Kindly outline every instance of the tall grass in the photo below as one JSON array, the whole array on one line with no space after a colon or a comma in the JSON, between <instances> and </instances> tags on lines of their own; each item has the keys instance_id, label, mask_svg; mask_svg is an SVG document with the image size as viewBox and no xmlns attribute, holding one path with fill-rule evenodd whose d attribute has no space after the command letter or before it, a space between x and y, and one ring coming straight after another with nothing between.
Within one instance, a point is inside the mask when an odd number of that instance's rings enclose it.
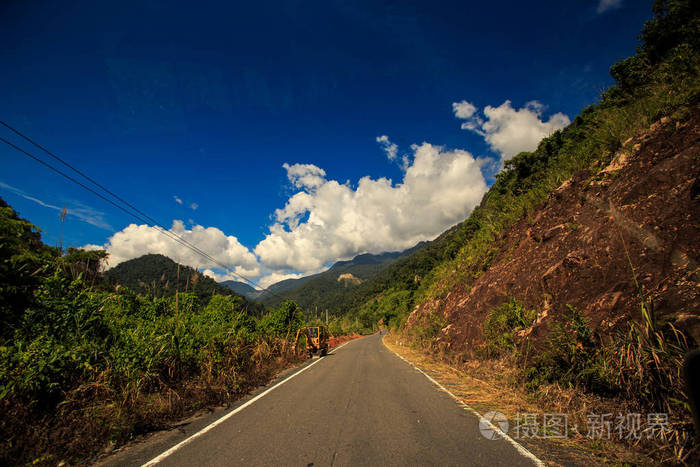
<instances>
[{"instance_id":1,"label":"tall grass","mask_svg":"<svg viewBox=\"0 0 700 467\"><path fill-rule=\"evenodd\" d=\"M224 403L265 382L273 372L298 358L294 348L287 343L286 333L294 334L304 319L293 303L287 303L260 321L245 313L238 297L215 295L204 307L195 294L181 292L170 298L135 295L124 287L116 292L97 291L87 284L81 274L73 278L58 261L52 272L41 279L30 304L13 324L12 332L0 342L0 430L4 434L0 444L0 464L13 464L38 460L44 463L77 462L109 443L116 446L145 431L168 426L170 421L208 405Z\"/></svg>"}]
</instances>

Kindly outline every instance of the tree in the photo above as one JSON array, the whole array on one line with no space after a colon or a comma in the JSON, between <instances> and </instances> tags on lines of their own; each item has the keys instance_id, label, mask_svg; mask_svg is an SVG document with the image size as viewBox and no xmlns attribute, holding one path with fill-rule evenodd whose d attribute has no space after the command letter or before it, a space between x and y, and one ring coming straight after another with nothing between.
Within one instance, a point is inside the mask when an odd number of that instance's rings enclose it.
<instances>
[{"instance_id":1,"label":"tree","mask_svg":"<svg viewBox=\"0 0 700 467\"><path fill-rule=\"evenodd\" d=\"M280 337L285 336L288 338L295 335L297 331L303 324L303 315L302 311L295 302L291 300L287 300L278 308L271 311L268 315L264 317L261 323L261 327L265 333L272 334Z\"/></svg>"},{"instance_id":2,"label":"tree","mask_svg":"<svg viewBox=\"0 0 700 467\"><path fill-rule=\"evenodd\" d=\"M58 254L58 250L47 246L42 243L38 227L19 217L16 212L0 198L0 337L7 337L16 326L24 310L34 302L34 291L41 283L42 272L47 269Z\"/></svg>"}]
</instances>

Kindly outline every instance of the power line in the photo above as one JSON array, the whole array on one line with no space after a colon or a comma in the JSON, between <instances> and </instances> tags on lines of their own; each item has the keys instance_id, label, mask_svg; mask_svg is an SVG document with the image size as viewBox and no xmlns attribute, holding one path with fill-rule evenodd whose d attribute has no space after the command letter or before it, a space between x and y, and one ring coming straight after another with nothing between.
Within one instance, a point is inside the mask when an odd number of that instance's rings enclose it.
<instances>
[{"instance_id":1,"label":"power line","mask_svg":"<svg viewBox=\"0 0 700 467\"><path fill-rule=\"evenodd\" d=\"M0 137L0 141L36 161L86 190L90 192L141 222L154 224L159 232L167 236L181 245L186 247L224 269L231 274L244 280L263 291L262 295L268 293L284 300L284 298L243 275L232 270L227 266L178 235L172 232L157 221L99 183L41 145L3 121L0 121L1 124L36 147L40 149L96 186L130 208L133 212L127 209L57 168L9 141L4 138Z\"/></svg>"},{"instance_id":2,"label":"power line","mask_svg":"<svg viewBox=\"0 0 700 467\"><path fill-rule=\"evenodd\" d=\"M0 138L1 141L57 173L111 204L122 211L142 222L148 224L149 222L106 197L67 174L42 160L30 153L1 137ZM234 272L230 271L228 267L217 261L214 258L190 244L185 240L161 226L157 224L158 231L184 246L191 249L201 255L235 275L242 277Z\"/></svg>"},{"instance_id":3,"label":"power line","mask_svg":"<svg viewBox=\"0 0 700 467\"><path fill-rule=\"evenodd\" d=\"M259 285L254 281L232 270L226 265L220 262L210 255L176 234L175 234L150 217L151 216L143 215L148 219L157 227L157 231L167 236L179 244L187 248L204 257L233 275L239 277L244 280L261 289L263 293L270 293L280 298L284 298ZM142 222L149 224L149 221L132 212L77 180L59 169L53 166L5 139L0 136L0 140L9 146L43 165L95 195L111 204L122 211ZM93 181L76 169L66 163L64 164L88 179L93 183L120 200L121 198L107 190L98 183ZM123 202L140 214L142 211L132 207L129 203ZM44 150L40 145L32 143ZM3 122L1 122L5 126L9 126ZM26 139L31 142L27 137Z\"/></svg>"},{"instance_id":4,"label":"power line","mask_svg":"<svg viewBox=\"0 0 700 467\"><path fill-rule=\"evenodd\" d=\"M170 232L167 228L151 217L128 202L102 185L55 154L5 122L0 120L1 124L19 136L46 153L64 165L80 175L102 190L107 193L139 214L156 226L164 230ZM215 260L215 259L195 246L178 236L177 237L183 242L187 243L199 253L211 261L237 276L249 282L262 289L262 287L246 277L229 270L229 268ZM64 176L66 175L35 157L6 141L5 142L31 157L39 162ZM124 211L124 209L87 187L68 176L66 177L71 180L114 205ZM143 222L147 222L131 213L128 213Z\"/></svg>"}]
</instances>

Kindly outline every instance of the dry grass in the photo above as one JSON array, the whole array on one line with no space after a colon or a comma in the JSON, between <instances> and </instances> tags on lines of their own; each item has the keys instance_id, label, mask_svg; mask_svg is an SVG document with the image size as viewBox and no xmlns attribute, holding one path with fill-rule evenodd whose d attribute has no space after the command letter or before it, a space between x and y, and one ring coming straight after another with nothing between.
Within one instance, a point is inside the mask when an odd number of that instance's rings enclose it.
<instances>
[{"instance_id":1,"label":"dry grass","mask_svg":"<svg viewBox=\"0 0 700 467\"><path fill-rule=\"evenodd\" d=\"M404 337L391 333L384 337L384 344L391 350L397 353L427 373L462 401L482 414L491 410L501 412L513 423L519 414L538 414L561 413L568 414L570 429L568 439L528 439L519 441L549 465L636 464L653 464L654 460L640 452L633 446L607 439L593 440L586 437L586 415L590 413L626 413L631 410L620 401L603 400L570 388L563 388L557 385L542 386L536 395L527 392L515 362L508 357L484 360L478 359L467 360L458 368L441 359L409 346ZM575 424L579 429L572 429Z\"/></svg>"}]
</instances>

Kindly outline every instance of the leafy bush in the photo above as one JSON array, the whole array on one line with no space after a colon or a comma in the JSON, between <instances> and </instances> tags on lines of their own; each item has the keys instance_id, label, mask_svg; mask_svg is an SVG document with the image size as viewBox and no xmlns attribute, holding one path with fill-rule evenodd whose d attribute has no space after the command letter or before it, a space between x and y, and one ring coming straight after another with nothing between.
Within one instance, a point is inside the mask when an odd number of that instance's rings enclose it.
<instances>
[{"instance_id":1,"label":"leafy bush","mask_svg":"<svg viewBox=\"0 0 700 467\"><path fill-rule=\"evenodd\" d=\"M611 377L600 350L601 346L582 314L574 307L568 306L569 313L565 321L555 323L544 349L533 356L529 365L525 370L529 387L535 390L541 383L557 383L572 387L578 387L602 395L609 395L613 390L611 383Z\"/></svg>"},{"instance_id":2,"label":"leafy bush","mask_svg":"<svg viewBox=\"0 0 700 467\"><path fill-rule=\"evenodd\" d=\"M536 311L527 309L512 296L510 299L492 310L484 324L484 336L485 344L478 352L485 357L493 357L503 355L515 351L515 335L517 331L525 329L531 326L536 317Z\"/></svg>"},{"instance_id":3,"label":"leafy bush","mask_svg":"<svg viewBox=\"0 0 700 467\"><path fill-rule=\"evenodd\" d=\"M280 337L287 336L295 337L297 331L303 324L303 313L296 303L288 299L278 308L272 311L261 320L260 327L263 333Z\"/></svg>"},{"instance_id":4,"label":"leafy bush","mask_svg":"<svg viewBox=\"0 0 700 467\"><path fill-rule=\"evenodd\" d=\"M446 324L446 319L442 313L438 312L434 312L423 315L421 321L413 326L409 330L409 334L416 344L425 348L429 347L429 346L432 341L438 334L441 329L443 329Z\"/></svg>"}]
</instances>

